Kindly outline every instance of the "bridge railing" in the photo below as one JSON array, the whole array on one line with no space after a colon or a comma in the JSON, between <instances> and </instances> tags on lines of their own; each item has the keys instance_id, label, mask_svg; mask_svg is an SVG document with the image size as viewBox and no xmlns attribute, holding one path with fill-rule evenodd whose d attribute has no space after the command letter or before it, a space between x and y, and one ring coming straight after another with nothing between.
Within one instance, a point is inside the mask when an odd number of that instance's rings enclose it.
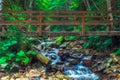
<instances>
[{"instance_id":1,"label":"bridge railing","mask_svg":"<svg viewBox=\"0 0 120 80\"><path fill-rule=\"evenodd\" d=\"M90 25L97 26L102 25L106 25L108 28L111 23L119 25L120 23L120 11L104 12L98 12L78 11L31 11L15 12L5 11L1 11L0 20L0 26L2 27L2 31L6 31L5 30L4 28L11 25L23 26L32 25L38 26L38 29L36 33L40 36L45 35L76 35L82 36L93 35L118 35L119 31L114 31L114 29L110 29L110 27L108 31L98 31L100 32L92 31L86 32L86 26ZM67 25L69 27L70 25L74 26L74 30L72 32L68 31L56 32L52 32L49 27L53 25ZM80 32L76 32L76 26L78 26L81 25L82 29ZM112 13L113 17L113 20L110 20L110 16L107 14ZM43 30L47 25L48 29ZM29 29L28 31L27 29L26 33L30 33Z\"/></svg>"}]
</instances>

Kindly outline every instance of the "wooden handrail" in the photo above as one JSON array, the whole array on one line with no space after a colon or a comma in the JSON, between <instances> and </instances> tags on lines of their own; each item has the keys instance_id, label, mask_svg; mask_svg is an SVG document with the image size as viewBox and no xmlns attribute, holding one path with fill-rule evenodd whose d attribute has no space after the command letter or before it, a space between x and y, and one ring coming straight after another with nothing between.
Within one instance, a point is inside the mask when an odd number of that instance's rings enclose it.
<instances>
[{"instance_id":1,"label":"wooden handrail","mask_svg":"<svg viewBox=\"0 0 120 80\"><path fill-rule=\"evenodd\" d=\"M0 24L1 25L7 25L5 26L14 25L18 25L22 24L23 25L27 25L28 22L30 26L31 25L35 25L38 26L38 32L40 36L45 35L42 33L45 33L43 29L42 30L43 26L54 25L73 25L74 27L74 31L76 31L76 26L77 26L81 25L82 27L82 31L77 33L83 36L85 36L91 34L93 35L92 32L88 33L85 31L85 26L88 25L109 25L110 23L119 24L120 24L120 18L119 20L115 20L115 19L110 21L109 18L108 13L112 13L113 15L118 14L120 15L120 11L115 11L101 12L91 11L92 12L84 11L25 11L21 12L17 11L19 12L4 11L0 11L3 15L0 16L1 17ZM11 17L11 16L12 14L12 17L14 17L18 19L16 20L8 20L6 19ZM24 20L19 20L19 17L21 17L25 18L25 20L23 19ZM10 16L9 17L4 15L4 13L9 14L10 14ZM106 33L101 32L101 35L106 34L104 35L108 34ZM112 31L112 34L116 34L118 32L113 33ZM18 14L22 14L20 13L24 14L24 16ZM99 14L103 13L101 14L103 14L103 16ZM52 34L52 32L48 32L51 34ZM67 34L68 33L64 32L65 33ZM68 32L69 35L70 33ZM9 13L13 13L11 14ZM71 33L73 33L72 31Z\"/></svg>"}]
</instances>

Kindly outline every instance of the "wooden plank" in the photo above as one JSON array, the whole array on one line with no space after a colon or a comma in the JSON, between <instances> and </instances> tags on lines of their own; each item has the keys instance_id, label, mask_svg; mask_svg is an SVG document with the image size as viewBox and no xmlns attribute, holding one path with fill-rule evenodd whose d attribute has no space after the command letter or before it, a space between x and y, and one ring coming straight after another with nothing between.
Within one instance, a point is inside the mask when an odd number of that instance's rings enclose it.
<instances>
[{"instance_id":1,"label":"wooden plank","mask_svg":"<svg viewBox=\"0 0 120 80\"><path fill-rule=\"evenodd\" d=\"M46 36L66 36L75 35L82 36L82 33L78 32L71 32L65 31L57 32L53 32L43 31L42 34Z\"/></svg>"},{"instance_id":2,"label":"wooden plank","mask_svg":"<svg viewBox=\"0 0 120 80\"><path fill-rule=\"evenodd\" d=\"M84 36L114 36L120 36L120 31L108 31L110 32L104 31L98 31L100 32L92 31L88 31L90 32L85 32L85 35ZM74 35L78 36L83 36L81 32L46 32L48 31L45 32L44 30L43 35L49 36L53 35L51 36L58 36L62 35L67 36Z\"/></svg>"},{"instance_id":3,"label":"wooden plank","mask_svg":"<svg viewBox=\"0 0 120 80\"><path fill-rule=\"evenodd\" d=\"M82 36L85 36L85 19L84 16L85 18L85 13L83 13L82 16Z\"/></svg>"},{"instance_id":4,"label":"wooden plank","mask_svg":"<svg viewBox=\"0 0 120 80\"><path fill-rule=\"evenodd\" d=\"M39 17L39 25L38 29L39 31L39 35L42 36L42 18L43 20L42 16L42 12L40 12Z\"/></svg>"},{"instance_id":5,"label":"wooden plank","mask_svg":"<svg viewBox=\"0 0 120 80\"><path fill-rule=\"evenodd\" d=\"M98 31L100 32L92 31L88 31L90 32L85 32L85 35L88 36L95 36L93 35L102 36L120 36L120 31Z\"/></svg>"},{"instance_id":6,"label":"wooden plank","mask_svg":"<svg viewBox=\"0 0 120 80\"><path fill-rule=\"evenodd\" d=\"M84 13L93 14L97 14L104 13L102 14L111 13L120 13L120 11L118 10L114 10L116 11L113 10L111 11L100 11L102 12L96 11L43 11L41 12L44 14L47 14L56 13L54 14L58 13L71 14L80 14ZM38 13L42 11L2 11L0 11L0 13L27 13L31 12L33 14L34 13Z\"/></svg>"}]
</instances>

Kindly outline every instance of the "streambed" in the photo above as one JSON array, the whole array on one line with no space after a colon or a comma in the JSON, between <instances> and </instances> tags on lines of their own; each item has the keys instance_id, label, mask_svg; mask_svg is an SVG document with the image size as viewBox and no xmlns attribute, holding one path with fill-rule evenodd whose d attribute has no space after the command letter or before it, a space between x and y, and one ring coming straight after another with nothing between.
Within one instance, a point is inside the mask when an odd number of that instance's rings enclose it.
<instances>
[{"instance_id":1,"label":"streambed","mask_svg":"<svg viewBox=\"0 0 120 80\"><path fill-rule=\"evenodd\" d=\"M50 59L51 61L50 65L53 66L53 65L56 66L57 70L59 67L61 71L62 68L62 71L61 72L66 75L70 77L71 79L72 80L98 80L99 78L99 76L94 73L86 66L84 66L83 61L85 59L89 59L89 57L84 55L83 53L73 51L73 53L71 50L64 48L61 49L60 47L48 47L48 45L55 44L55 42L50 42L40 41L40 45L42 45L42 50L39 52ZM48 69L49 70L52 68Z\"/></svg>"}]
</instances>

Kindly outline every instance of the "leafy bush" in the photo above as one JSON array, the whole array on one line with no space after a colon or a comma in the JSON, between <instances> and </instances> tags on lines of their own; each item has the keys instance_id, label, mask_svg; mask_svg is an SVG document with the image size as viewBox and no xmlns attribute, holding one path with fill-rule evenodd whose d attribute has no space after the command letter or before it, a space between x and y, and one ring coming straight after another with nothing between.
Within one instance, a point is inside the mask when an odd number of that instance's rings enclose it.
<instances>
[{"instance_id":1,"label":"leafy bush","mask_svg":"<svg viewBox=\"0 0 120 80\"><path fill-rule=\"evenodd\" d=\"M0 64L9 64L9 67L13 62L18 63L21 65L26 65L31 62L32 57L36 55L36 52L32 49L32 45L31 41L21 30L18 26L9 26L7 29L6 34L7 35L2 38L1 37L0 47L1 45L0 50L0 56L1 54L0 59Z\"/></svg>"},{"instance_id":2,"label":"leafy bush","mask_svg":"<svg viewBox=\"0 0 120 80\"><path fill-rule=\"evenodd\" d=\"M107 37L97 36L90 36L86 39L89 40L84 44L84 48L89 48L87 47L92 48L99 50L104 50L106 48L110 48L110 47L112 44L112 38L111 37Z\"/></svg>"},{"instance_id":3,"label":"leafy bush","mask_svg":"<svg viewBox=\"0 0 120 80\"><path fill-rule=\"evenodd\" d=\"M120 48L118 48L115 53L116 56L120 56Z\"/></svg>"}]
</instances>

